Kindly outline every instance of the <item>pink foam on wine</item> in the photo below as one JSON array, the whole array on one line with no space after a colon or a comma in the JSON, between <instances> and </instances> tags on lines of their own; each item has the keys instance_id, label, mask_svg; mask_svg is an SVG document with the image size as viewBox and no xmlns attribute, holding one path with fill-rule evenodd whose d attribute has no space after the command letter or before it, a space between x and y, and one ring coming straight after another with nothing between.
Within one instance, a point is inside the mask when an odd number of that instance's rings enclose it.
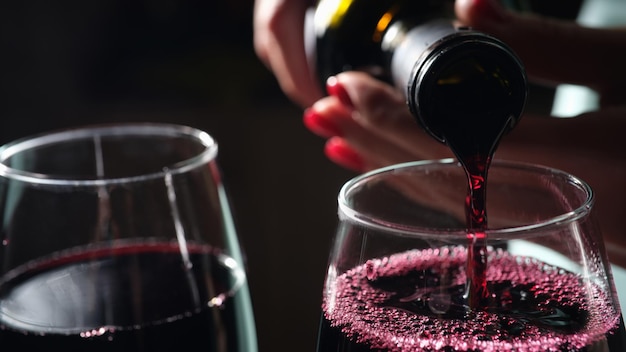
<instances>
[{"instance_id":1,"label":"pink foam on wine","mask_svg":"<svg viewBox=\"0 0 626 352\"><path fill-rule=\"evenodd\" d=\"M519 285L530 284L536 296L545 297L545 304L553 304L557 301L560 306L577 305L589 313L582 327L574 332L564 332L532 324L525 324L523 330L513 335L497 327L514 318L485 311L472 311L469 318L441 318L436 315L420 315L385 304L391 293L374 287L367 282L383 277L402 275L412 271L445 266L459 271L450 284L464 284L466 279L463 269L467 258L466 248L447 248L409 251L384 258L371 260L340 275L327 291L332 293L324 298L323 307L325 316L333 327L340 329L349 340L368 346L374 350L397 351L438 351L445 348L457 351L479 351L488 352L513 350L523 352L578 350L599 340L619 325L620 314L608 295L599 287L594 285L583 286L581 276L531 258L515 256L501 250L490 250L487 277L488 282L510 281Z\"/></svg>"}]
</instances>

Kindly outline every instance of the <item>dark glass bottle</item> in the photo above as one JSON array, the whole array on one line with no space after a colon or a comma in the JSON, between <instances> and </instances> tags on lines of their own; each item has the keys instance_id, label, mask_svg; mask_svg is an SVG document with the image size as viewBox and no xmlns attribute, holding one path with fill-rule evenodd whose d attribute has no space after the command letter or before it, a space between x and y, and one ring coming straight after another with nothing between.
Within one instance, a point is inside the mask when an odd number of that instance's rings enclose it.
<instances>
[{"instance_id":1,"label":"dark glass bottle","mask_svg":"<svg viewBox=\"0 0 626 352\"><path fill-rule=\"evenodd\" d=\"M526 100L527 84L524 67L514 52L500 40L470 28L456 26L453 17L453 1L445 0L321 0L314 10L307 14L306 35L307 49L315 75L323 84L329 76L348 70L362 70L403 90L409 108L422 127L438 140L448 143L453 134L472 134L474 140L487 133L492 140L515 126L523 109ZM449 130L452 123L455 130Z\"/></svg>"}]
</instances>

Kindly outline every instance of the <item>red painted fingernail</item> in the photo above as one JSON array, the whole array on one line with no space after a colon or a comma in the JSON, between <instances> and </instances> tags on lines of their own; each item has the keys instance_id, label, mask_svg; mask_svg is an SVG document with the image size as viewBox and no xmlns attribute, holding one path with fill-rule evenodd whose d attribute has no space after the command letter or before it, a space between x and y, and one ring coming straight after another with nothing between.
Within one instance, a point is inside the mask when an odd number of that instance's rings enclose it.
<instances>
[{"instance_id":1,"label":"red painted fingernail","mask_svg":"<svg viewBox=\"0 0 626 352\"><path fill-rule=\"evenodd\" d=\"M473 0L474 5L483 17L483 19L486 19L499 22L503 21L506 18L504 9L498 1L492 0Z\"/></svg>"},{"instance_id":2,"label":"red painted fingernail","mask_svg":"<svg viewBox=\"0 0 626 352\"><path fill-rule=\"evenodd\" d=\"M337 97L342 104L352 109L354 106L347 92L343 86L339 82L335 76L332 76L327 79L326 85L326 89L329 95Z\"/></svg>"},{"instance_id":3,"label":"red painted fingernail","mask_svg":"<svg viewBox=\"0 0 626 352\"><path fill-rule=\"evenodd\" d=\"M344 139L337 137L333 137L327 141L324 151L326 156L332 161L341 166L354 171L363 172L365 168L363 159L361 157Z\"/></svg>"},{"instance_id":4,"label":"red painted fingernail","mask_svg":"<svg viewBox=\"0 0 626 352\"><path fill-rule=\"evenodd\" d=\"M309 130L318 135L327 138L334 136L342 136L343 133L338 126L334 124L332 120L325 118L321 116L315 111L311 108L309 108L304 111L303 118L303 123Z\"/></svg>"}]
</instances>

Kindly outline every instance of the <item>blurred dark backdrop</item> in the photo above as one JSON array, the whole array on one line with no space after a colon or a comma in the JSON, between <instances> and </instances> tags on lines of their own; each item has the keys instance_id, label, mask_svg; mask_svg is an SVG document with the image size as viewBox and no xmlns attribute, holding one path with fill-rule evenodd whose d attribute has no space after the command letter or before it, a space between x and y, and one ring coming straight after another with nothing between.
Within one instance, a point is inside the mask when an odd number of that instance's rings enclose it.
<instances>
[{"instance_id":1,"label":"blurred dark backdrop","mask_svg":"<svg viewBox=\"0 0 626 352\"><path fill-rule=\"evenodd\" d=\"M302 111L283 97L273 77L257 59L252 48L252 0L227 1L177 0L27 0L23 1L3 1L0 5L0 143L42 131L86 124L119 121L159 121L186 124L208 131L220 142L219 160L231 198L235 218L246 255L252 297L255 310L260 351L313 351L318 327L322 285L330 240L335 228L336 196L341 184L353 175L328 162L321 152L324 141L312 135L301 124ZM543 12L559 15L560 4L580 1L563 0L539 1ZM534 96L549 105L549 89ZM574 17L574 12L563 17Z\"/></svg>"},{"instance_id":2,"label":"blurred dark backdrop","mask_svg":"<svg viewBox=\"0 0 626 352\"><path fill-rule=\"evenodd\" d=\"M220 143L219 160L232 201L233 211L247 259L250 286L256 317L260 351L313 351L318 327L321 292L330 238L335 228L336 195L341 184L351 175L328 162L321 152L324 141L307 132L301 122L302 111L285 99L269 71L257 60L252 47L252 0L227 1L181 0L80 0L64 1L28 0L1 2L0 10L0 143L42 131L86 124L117 121L159 121L185 124L209 131Z\"/></svg>"}]
</instances>

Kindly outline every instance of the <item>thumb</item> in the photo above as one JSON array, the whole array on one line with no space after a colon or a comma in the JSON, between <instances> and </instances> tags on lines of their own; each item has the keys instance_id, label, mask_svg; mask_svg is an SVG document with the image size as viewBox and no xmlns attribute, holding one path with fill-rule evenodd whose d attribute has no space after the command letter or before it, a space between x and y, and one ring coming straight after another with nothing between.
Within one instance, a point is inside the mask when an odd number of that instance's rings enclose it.
<instances>
[{"instance_id":1,"label":"thumb","mask_svg":"<svg viewBox=\"0 0 626 352\"><path fill-rule=\"evenodd\" d=\"M568 83L586 85L601 91L621 85L619 81L626 77L626 65L623 65L626 46L626 29L597 29L582 27L573 22L569 22L528 14L515 13L504 9L496 0L456 0L455 7L456 15L460 22L498 38L510 46L519 56L528 70L529 75L535 79L557 83Z\"/></svg>"}]
</instances>

